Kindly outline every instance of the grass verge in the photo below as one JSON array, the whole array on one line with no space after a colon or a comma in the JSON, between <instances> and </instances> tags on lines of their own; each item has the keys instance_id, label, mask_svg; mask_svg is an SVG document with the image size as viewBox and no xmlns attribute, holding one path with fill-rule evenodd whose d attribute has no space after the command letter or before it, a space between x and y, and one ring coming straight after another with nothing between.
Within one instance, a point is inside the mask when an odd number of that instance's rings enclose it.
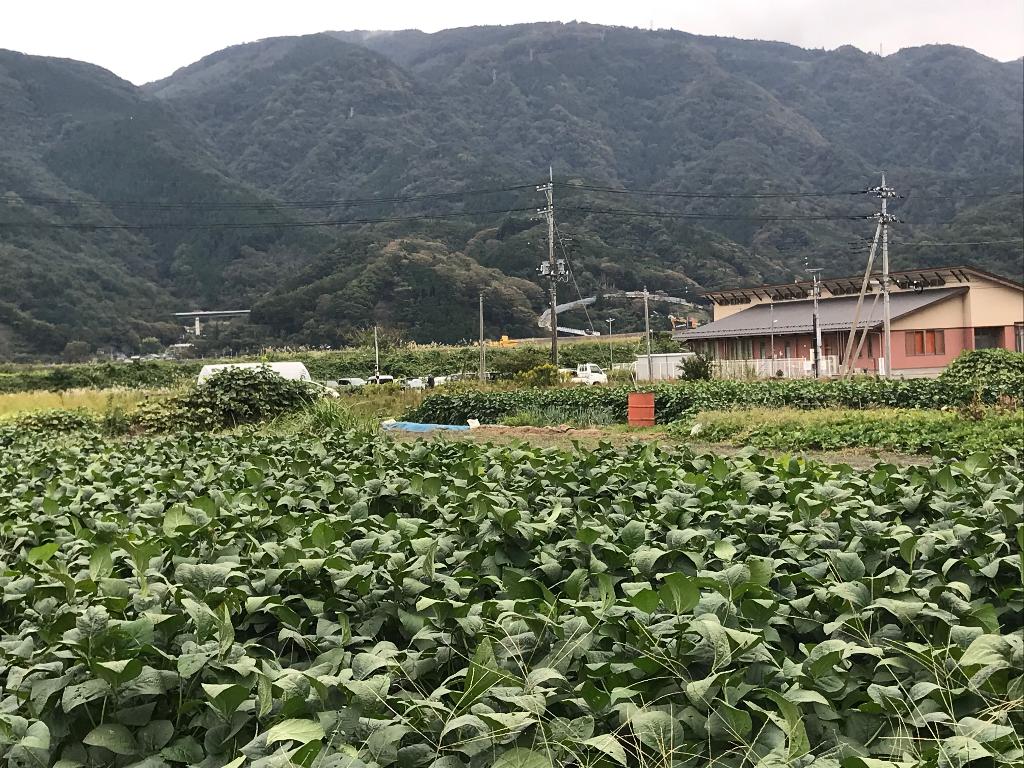
<instances>
[{"instance_id":1,"label":"grass verge","mask_svg":"<svg viewBox=\"0 0 1024 768\"><path fill-rule=\"evenodd\" d=\"M742 410L701 412L692 420L681 421L669 428L674 435L698 441L738 446L749 445L772 450L839 450L853 448L869 448L915 454L926 454L952 450L965 454L978 451L1021 450L1024 446L1024 414L1020 410L1006 411L992 409L982 412L979 418L968 418L954 411L881 409L863 411L845 410L746 409Z\"/></svg>"}]
</instances>

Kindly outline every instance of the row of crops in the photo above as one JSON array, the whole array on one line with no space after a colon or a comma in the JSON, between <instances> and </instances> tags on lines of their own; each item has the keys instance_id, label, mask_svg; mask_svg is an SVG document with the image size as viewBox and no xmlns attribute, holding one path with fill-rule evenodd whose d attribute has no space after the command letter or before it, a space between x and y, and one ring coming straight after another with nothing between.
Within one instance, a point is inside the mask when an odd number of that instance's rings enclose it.
<instances>
[{"instance_id":1,"label":"row of crops","mask_svg":"<svg viewBox=\"0 0 1024 768\"><path fill-rule=\"evenodd\" d=\"M657 422L670 423L702 411L725 410L740 408L859 409L879 408L924 409L955 408L970 405L1019 405L1024 386L1024 354L994 349L965 353L950 365L938 379L900 379L858 378L847 380L718 380L660 384L643 388L655 393ZM607 387L528 389L497 391L468 389L430 393L417 409L405 415L408 420L457 424L473 418L486 422L498 422L522 413L547 409L577 410L590 409L611 412L621 423L626 421L629 386Z\"/></svg>"},{"instance_id":2,"label":"row of crops","mask_svg":"<svg viewBox=\"0 0 1024 768\"><path fill-rule=\"evenodd\" d=\"M0 759L11 766L256 766L494 768L661 766L876 768L1019 764L1022 758L1024 474L1019 465L978 455L954 464L860 471L746 455L725 459L645 446L584 452L452 442L399 443L340 433L279 438L246 431L232 435L137 439L108 444L96 437L11 438L0 464Z\"/></svg>"}]
</instances>

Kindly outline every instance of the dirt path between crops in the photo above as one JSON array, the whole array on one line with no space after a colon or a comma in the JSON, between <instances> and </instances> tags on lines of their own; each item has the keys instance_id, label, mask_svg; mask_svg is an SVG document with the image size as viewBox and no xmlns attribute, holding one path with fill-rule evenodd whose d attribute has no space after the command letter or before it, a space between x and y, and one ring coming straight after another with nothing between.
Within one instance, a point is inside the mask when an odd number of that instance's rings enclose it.
<instances>
[{"instance_id":1,"label":"dirt path between crops","mask_svg":"<svg viewBox=\"0 0 1024 768\"><path fill-rule=\"evenodd\" d=\"M644 429L632 431L620 428L607 429L595 428L573 428L568 426L514 427L499 425L482 425L478 428L467 431L440 431L429 433L392 432L395 437L402 440L466 440L483 443L507 444L524 442L541 447L572 448L576 443L583 447L592 447L604 441L618 447L626 447L633 444L654 442L667 447L686 446L697 452L708 452L723 455L733 455L744 449L740 446L692 441L686 442L671 436L663 429ZM774 456L793 455L830 464L846 464L856 468L869 468L880 462L902 465L929 463L930 457L909 455L866 449L852 449L830 452L808 450L788 452L759 449L760 453Z\"/></svg>"}]
</instances>

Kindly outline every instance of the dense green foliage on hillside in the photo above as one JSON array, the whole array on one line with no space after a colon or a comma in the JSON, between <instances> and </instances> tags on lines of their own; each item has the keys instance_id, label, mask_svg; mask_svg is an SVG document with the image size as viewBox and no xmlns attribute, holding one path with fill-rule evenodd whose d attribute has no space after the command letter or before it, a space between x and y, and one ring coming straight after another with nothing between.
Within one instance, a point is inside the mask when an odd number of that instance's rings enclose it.
<instances>
[{"instance_id":1,"label":"dense green foliage on hillside","mask_svg":"<svg viewBox=\"0 0 1024 768\"><path fill-rule=\"evenodd\" d=\"M546 248L542 226L530 214L542 201L532 187L554 166L561 234L582 294L647 286L679 295L698 288L791 279L810 260L840 274L862 265L871 223L801 217L869 214L874 206L866 196L704 199L618 196L572 188L574 183L705 193L849 192L875 184L880 167L907 197L900 201L892 258L898 267L969 261L1012 276L1020 272L1021 199L984 196L1021 188L1022 70L949 45L910 49L882 58L854 50L810 51L787 45L578 24L535 24L424 33L336 33L272 39L225 49L141 90L90 64L0 52L0 272L0 358L59 353L69 341L136 352L144 336L172 342L180 333L174 310L250 307L254 326L223 338L223 349L251 348L261 342L344 345L373 323L402 330L410 340L455 342L474 336L477 294L487 291L487 325L513 336L533 336L544 297L535 269ZM641 218L591 212L594 207L662 213L784 218L752 219ZM636 313L626 305L603 307L620 331L637 327ZM505 191L392 202L388 198L498 189ZM360 225L297 227L299 222L371 220ZM425 214L449 219L400 220ZM923 245L967 241L986 245ZM587 317L566 318L584 328Z\"/></svg>"}]
</instances>

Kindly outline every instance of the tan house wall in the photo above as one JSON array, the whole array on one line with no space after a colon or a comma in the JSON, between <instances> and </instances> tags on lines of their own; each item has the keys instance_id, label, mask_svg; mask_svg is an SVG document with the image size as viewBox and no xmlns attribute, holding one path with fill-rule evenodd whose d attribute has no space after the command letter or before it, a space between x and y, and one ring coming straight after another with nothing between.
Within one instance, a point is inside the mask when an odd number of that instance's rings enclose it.
<instances>
[{"instance_id":1,"label":"tan house wall","mask_svg":"<svg viewBox=\"0 0 1024 768\"><path fill-rule=\"evenodd\" d=\"M713 321L717 321L752 307L762 302L753 302L749 304L743 304L721 305L715 304L713 307Z\"/></svg>"},{"instance_id":2,"label":"tan house wall","mask_svg":"<svg viewBox=\"0 0 1024 768\"><path fill-rule=\"evenodd\" d=\"M968 295L967 308L969 322L963 324L975 327L1008 326L1024 321L1024 291L993 282L979 280L973 281Z\"/></svg>"},{"instance_id":3,"label":"tan house wall","mask_svg":"<svg viewBox=\"0 0 1024 768\"><path fill-rule=\"evenodd\" d=\"M925 307L906 316L893 320L892 325L892 331L953 328L970 327L966 298L976 289L972 286L966 294L951 297L934 305Z\"/></svg>"}]
</instances>

